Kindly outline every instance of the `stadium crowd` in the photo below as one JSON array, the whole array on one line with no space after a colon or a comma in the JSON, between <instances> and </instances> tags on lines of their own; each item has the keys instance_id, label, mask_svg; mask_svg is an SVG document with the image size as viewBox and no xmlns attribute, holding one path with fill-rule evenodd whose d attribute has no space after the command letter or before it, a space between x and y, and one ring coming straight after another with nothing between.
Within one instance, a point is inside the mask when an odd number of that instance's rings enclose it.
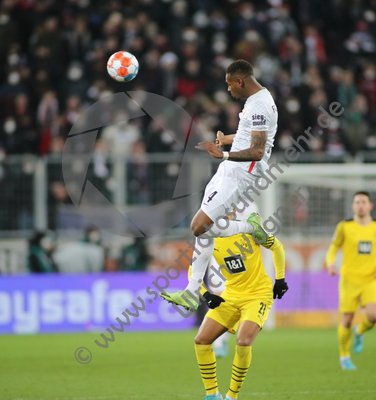
<instances>
[{"instance_id":1,"label":"stadium crowd","mask_svg":"<svg viewBox=\"0 0 376 400\"><path fill-rule=\"evenodd\" d=\"M279 132L276 144L277 150L288 146L290 136L297 137L309 125L316 136L318 106L328 107L329 102L339 101L347 111L311 145L313 152L341 153L346 150L354 155L358 150L376 148L376 2L372 0L315 0L265 1L163 0L94 1L82 0L2 0L0 10L0 159L9 154L37 154L60 153L73 122L89 106L103 96L124 90L125 86L114 81L107 75L106 62L110 55L120 49L126 49L135 55L140 63L139 77L126 85L126 89L139 89L157 93L177 101L193 115L202 129L212 135L218 128L229 134L235 131L241 104L232 100L226 92L224 71L230 60L241 58L253 63L257 78L274 94L279 110ZM103 134L101 151L110 154L118 152L169 152L177 150L156 125L142 126L138 122Z\"/></svg>"},{"instance_id":2,"label":"stadium crowd","mask_svg":"<svg viewBox=\"0 0 376 400\"><path fill-rule=\"evenodd\" d=\"M309 126L315 139L306 148L308 154L340 156L344 154L357 155L359 150L376 150L376 0L261 0L257 1L215 0L1 0L0 11L0 185L3 195L0 199L0 229L29 228L32 224L32 165L25 158L18 167L3 166L8 155L29 154L61 159L64 143L72 124L92 104L107 95L126 90L143 90L159 94L175 101L191 114L208 141L213 139L218 128L226 134L235 134L242 103L228 96L224 69L235 59L244 59L252 63L257 79L272 92L279 110L279 125L274 154L290 146L290 137L297 138ZM163 199L153 187L156 181L142 162L144 153L160 153L182 151L154 121L137 119L133 121L102 128L94 150L92 175L106 188L110 175L106 157L118 154L138 156L129 177L129 203L156 202ZM110 55L119 50L127 50L138 58L140 65L139 75L132 82L124 84L112 80L107 73L106 63ZM49 228L57 228L55 211L59 205L71 203L61 177L61 164L49 167ZM319 135L320 105L325 109L336 100L346 109L344 113ZM172 187L168 179L170 171L165 167L164 182ZM154 173L162 176L158 169L153 168Z\"/></svg>"}]
</instances>

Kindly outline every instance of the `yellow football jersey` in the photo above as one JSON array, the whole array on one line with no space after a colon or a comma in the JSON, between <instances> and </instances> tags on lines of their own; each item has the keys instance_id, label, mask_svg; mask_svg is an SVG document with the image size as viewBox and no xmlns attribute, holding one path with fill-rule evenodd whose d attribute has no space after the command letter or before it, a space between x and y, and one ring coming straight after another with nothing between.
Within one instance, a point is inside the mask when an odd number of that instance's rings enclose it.
<instances>
[{"instance_id":1,"label":"yellow football jersey","mask_svg":"<svg viewBox=\"0 0 376 400\"><path fill-rule=\"evenodd\" d=\"M342 221L337 225L331 245L328 251L326 260L327 264L332 264L335 260L336 253L341 246L343 249L343 261L340 272L344 278L350 282L357 283L367 283L375 279L376 263L376 221L372 221L369 225L365 226L360 225L352 219L346 221Z\"/></svg>"},{"instance_id":2,"label":"yellow football jersey","mask_svg":"<svg viewBox=\"0 0 376 400\"><path fill-rule=\"evenodd\" d=\"M270 296L273 289L272 281L266 273L263 264L261 255L260 246L255 243L250 235L243 233L229 237L216 238L215 242L213 255L221 268L222 273L226 279L226 288L222 296L226 297L239 298L258 296L264 294ZM267 242L264 247L269 248L274 245L275 240L274 236L270 235ZM209 278L211 273L209 268Z\"/></svg>"}]
</instances>

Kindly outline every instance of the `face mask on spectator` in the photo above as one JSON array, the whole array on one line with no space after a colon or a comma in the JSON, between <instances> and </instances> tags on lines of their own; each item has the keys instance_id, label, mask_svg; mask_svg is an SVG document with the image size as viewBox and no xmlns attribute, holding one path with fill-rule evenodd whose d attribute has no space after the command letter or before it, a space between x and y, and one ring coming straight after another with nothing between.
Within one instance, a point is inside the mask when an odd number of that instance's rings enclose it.
<instances>
[{"instance_id":1,"label":"face mask on spectator","mask_svg":"<svg viewBox=\"0 0 376 400\"><path fill-rule=\"evenodd\" d=\"M198 35L196 31L189 29L185 31L182 36L183 40L183 41L192 42L196 41L198 39Z\"/></svg>"},{"instance_id":2,"label":"face mask on spectator","mask_svg":"<svg viewBox=\"0 0 376 400\"><path fill-rule=\"evenodd\" d=\"M286 102L286 109L289 113L293 114L297 113L300 109L300 105L298 101L294 99L291 99Z\"/></svg>"},{"instance_id":3,"label":"face mask on spectator","mask_svg":"<svg viewBox=\"0 0 376 400\"><path fill-rule=\"evenodd\" d=\"M33 173L34 171L34 166L33 162L29 161L27 161L22 164L22 170L25 174L29 175Z\"/></svg>"},{"instance_id":4,"label":"face mask on spectator","mask_svg":"<svg viewBox=\"0 0 376 400\"><path fill-rule=\"evenodd\" d=\"M8 60L8 64L12 66L14 66L18 65L20 60L20 56L17 54L11 54L10 56L9 54Z\"/></svg>"},{"instance_id":5,"label":"face mask on spectator","mask_svg":"<svg viewBox=\"0 0 376 400\"><path fill-rule=\"evenodd\" d=\"M53 242L51 238L49 237L43 237L40 243L42 248L47 252L51 251L53 248Z\"/></svg>"},{"instance_id":6,"label":"face mask on spectator","mask_svg":"<svg viewBox=\"0 0 376 400\"><path fill-rule=\"evenodd\" d=\"M8 76L7 80L10 85L17 85L20 81L20 74L17 72L11 72Z\"/></svg>"},{"instance_id":7,"label":"face mask on spectator","mask_svg":"<svg viewBox=\"0 0 376 400\"><path fill-rule=\"evenodd\" d=\"M280 137L279 142L279 146L283 149L285 149L291 146L291 141L290 137L292 137L288 134L284 134Z\"/></svg>"},{"instance_id":8,"label":"face mask on spectator","mask_svg":"<svg viewBox=\"0 0 376 400\"><path fill-rule=\"evenodd\" d=\"M68 79L72 81L77 81L82 77L83 73L82 68L78 66L73 66L75 67L71 67L68 71Z\"/></svg>"},{"instance_id":9,"label":"face mask on spectator","mask_svg":"<svg viewBox=\"0 0 376 400\"><path fill-rule=\"evenodd\" d=\"M171 135L171 134L173 135L174 134L170 131L163 131L161 135L161 139L163 143L168 144L170 144L174 141Z\"/></svg>"},{"instance_id":10,"label":"face mask on spectator","mask_svg":"<svg viewBox=\"0 0 376 400\"><path fill-rule=\"evenodd\" d=\"M13 118L9 118L5 121L4 126L4 131L9 135L13 134L15 132L16 128L16 123L14 119Z\"/></svg>"},{"instance_id":11,"label":"face mask on spectator","mask_svg":"<svg viewBox=\"0 0 376 400\"><path fill-rule=\"evenodd\" d=\"M94 230L90 232L88 236L88 241L92 243L100 243L101 241L101 236L99 232Z\"/></svg>"},{"instance_id":12,"label":"face mask on spectator","mask_svg":"<svg viewBox=\"0 0 376 400\"><path fill-rule=\"evenodd\" d=\"M9 15L5 14L1 14L0 17L0 25L4 25L8 23L10 18L9 19Z\"/></svg>"}]
</instances>

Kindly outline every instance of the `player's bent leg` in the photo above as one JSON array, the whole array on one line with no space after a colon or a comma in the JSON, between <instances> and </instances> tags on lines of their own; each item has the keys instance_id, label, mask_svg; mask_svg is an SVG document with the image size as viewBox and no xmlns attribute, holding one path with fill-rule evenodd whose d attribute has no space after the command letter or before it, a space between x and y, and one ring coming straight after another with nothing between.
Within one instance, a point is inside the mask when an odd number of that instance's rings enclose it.
<instances>
[{"instance_id":1,"label":"player's bent leg","mask_svg":"<svg viewBox=\"0 0 376 400\"><path fill-rule=\"evenodd\" d=\"M372 303L374 302L370 303L367 303L365 307L367 320L373 325L368 328L371 329L372 327L376 322L376 303ZM367 328L366 330L368 330Z\"/></svg>"},{"instance_id":2,"label":"player's bent leg","mask_svg":"<svg viewBox=\"0 0 376 400\"><path fill-rule=\"evenodd\" d=\"M191 228L192 232L196 237L201 235L204 234L213 223L215 221L212 221L208 215L200 208L197 212L193 218L191 222Z\"/></svg>"},{"instance_id":3,"label":"player's bent leg","mask_svg":"<svg viewBox=\"0 0 376 400\"><path fill-rule=\"evenodd\" d=\"M203 321L195 338L195 345L210 345L219 337L229 329L218 322L211 318L205 317Z\"/></svg>"},{"instance_id":4,"label":"player's bent leg","mask_svg":"<svg viewBox=\"0 0 376 400\"><path fill-rule=\"evenodd\" d=\"M343 312L342 315L342 326L348 329L351 328L353 319L354 319L355 313L356 312Z\"/></svg>"},{"instance_id":5,"label":"player's bent leg","mask_svg":"<svg viewBox=\"0 0 376 400\"><path fill-rule=\"evenodd\" d=\"M194 217L191 225L193 233L196 235L201 234L196 238L195 247L192 260L192 275L186 290L192 293L197 293L201 284L209 262L212 256L214 249L214 238L230 236L245 231L252 231L253 227L250 223L242 221L232 221L226 219L225 224L212 227L212 220L201 208Z\"/></svg>"},{"instance_id":6,"label":"player's bent leg","mask_svg":"<svg viewBox=\"0 0 376 400\"><path fill-rule=\"evenodd\" d=\"M252 355L252 345L261 328L256 322L250 321L244 321L240 326L237 338L236 350L232 369L232 373L229 391L226 396L226 399L237 399L238 395L246 376L249 367L251 363Z\"/></svg>"},{"instance_id":7,"label":"player's bent leg","mask_svg":"<svg viewBox=\"0 0 376 400\"><path fill-rule=\"evenodd\" d=\"M254 341L261 329L259 325L256 322L252 321L247 321L247 320L241 323L237 336L237 346L252 346Z\"/></svg>"},{"instance_id":8,"label":"player's bent leg","mask_svg":"<svg viewBox=\"0 0 376 400\"><path fill-rule=\"evenodd\" d=\"M199 303L199 296L201 287L204 277L206 271L214 250L214 239L206 239L196 238L194 250L192 257L192 267L188 285L185 290L174 293L170 292L164 292L160 294L164 299L172 303L183 307L190 310L197 310ZM196 214L192 222L192 230L194 234L198 233L197 229L205 228L202 224L207 224L211 225L212 222L210 218L200 209Z\"/></svg>"},{"instance_id":9,"label":"player's bent leg","mask_svg":"<svg viewBox=\"0 0 376 400\"><path fill-rule=\"evenodd\" d=\"M194 217L191 223L191 229L194 235L203 239L206 238L229 237L241 233L248 233L252 235L255 230L260 238L260 232L266 234L261 225L260 221L243 221L231 220L226 217L226 215L231 213L232 210L227 208L223 205L222 205L213 210L210 210L210 216L202 209L199 210Z\"/></svg>"},{"instance_id":10,"label":"player's bent leg","mask_svg":"<svg viewBox=\"0 0 376 400\"><path fill-rule=\"evenodd\" d=\"M363 334L367 331L373 328L373 327L376 322L376 303L369 303L365 305L366 313L362 321L359 325L354 327L354 354L358 354L362 351L363 347Z\"/></svg>"},{"instance_id":11,"label":"player's bent leg","mask_svg":"<svg viewBox=\"0 0 376 400\"><path fill-rule=\"evenodd\" d=\"M227 328L211 318L205 317L203 322L195 339L195 347L196 355L202 379L205 387L206 393L205 400L222 400L222 396L218 393L218 386L216 372L216 361L215 354L212 349L212 343L222 334L227 331Z\"/></svg>"},{"instance_id":12,"label":"player's bent leg","mask_svg":"<svg viewBox=\"0 0 376 400\"><path fill-rule=\"evenodd\" d=\"M350 353L351 331L351 326L355 313L351 312L344 312L342 315L342 321L338 328L339 351L340 355L340 365L343 370L354 370L356 369L355 365L351 362Z\"/></svg>"}]
</instances>

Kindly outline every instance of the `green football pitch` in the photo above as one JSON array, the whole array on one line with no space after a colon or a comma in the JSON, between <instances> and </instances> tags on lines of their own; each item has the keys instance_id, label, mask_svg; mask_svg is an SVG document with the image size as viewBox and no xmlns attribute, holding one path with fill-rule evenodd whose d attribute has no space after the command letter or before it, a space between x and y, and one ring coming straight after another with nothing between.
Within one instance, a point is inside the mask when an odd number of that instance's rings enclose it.
<instances>
[{"instance_id":1,"label":"green football pitch","mask_svg":"<svg viewBox=\"0 0 376 400\"><path fill-rule=\"evenodd\" d=\"M0 336L0 400L102 400L138 399L163 400L182 399L203 400L205 394L196 362L193 343L195 331L182 332L119 333L106 350L93 344L100 334L81 334L22 336ZM358 366L358 371L342 371L339 367L335 329L321 330L280 329L261 332L253 347L253 361L238 399L321 399L376 399L376 330L365 335L365 348L361 354L352 357L354 364ZM227 359L218 359L218 380L221 393L225 395L229 384L235 340L232 336L230 343L230 353ZM92 353L92 361L84 366L75 360L75 350L79 347L87 347Z\"/></svg>"}]
</instances>

